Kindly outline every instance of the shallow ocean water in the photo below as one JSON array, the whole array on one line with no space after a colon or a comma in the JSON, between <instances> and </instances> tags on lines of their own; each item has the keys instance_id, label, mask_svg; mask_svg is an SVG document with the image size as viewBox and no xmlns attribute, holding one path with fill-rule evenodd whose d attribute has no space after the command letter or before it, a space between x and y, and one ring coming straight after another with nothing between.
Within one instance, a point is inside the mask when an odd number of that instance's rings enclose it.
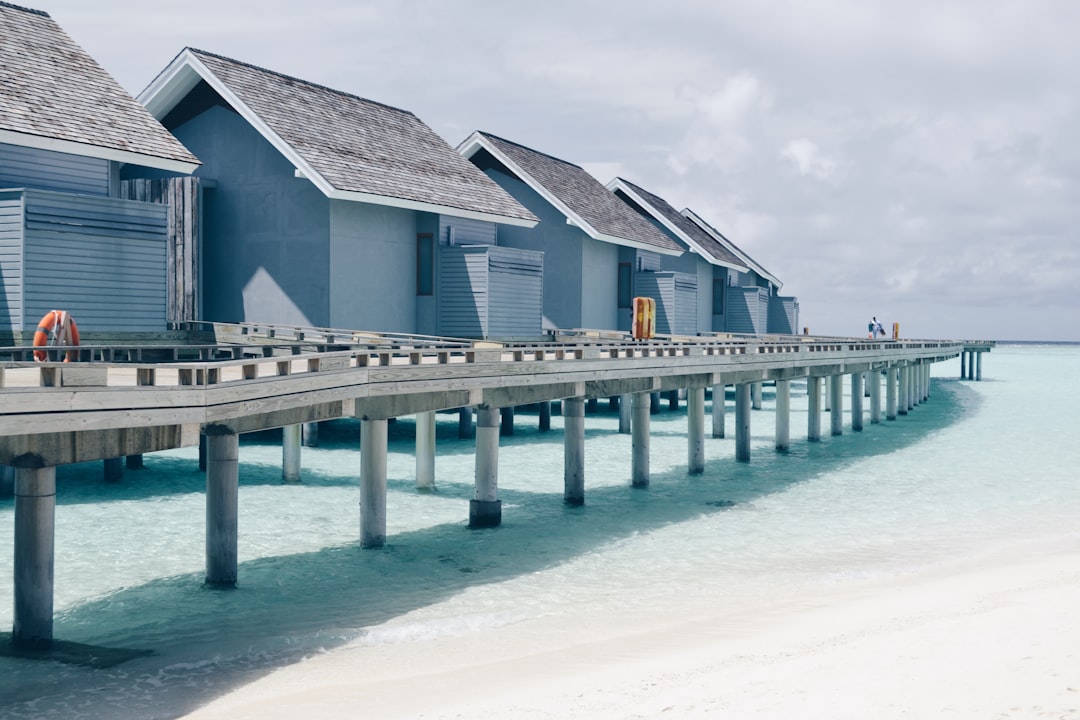
<instances>
[{"instance_id":1,"label":"shallow ocean water","mask_svg":"<svg viewBox=\"0 0 1080 720\"><path fill-rule=\"evenodd\" d=\"M322 425L319 449L303 448L303 483L282 485L280 439L270 432L241 440L239 587L231 592L203 588L204 481L194 448L145 456L146 470L128 471L120 484L105 484L99 462L57 469L56 638L107 647L148 649L152 654L104 670L0 657L0 717L173 718L276 667L356 641L374 646L470 635L541 618L602 614L614 621L656 613L687 614L705 606L737 617L799 596L966 563L1002 549L1016 552L1080 534L1080 490L1076 481L1080 345L1000 345L983 358L983 382L959 381L959 360L935 365L930 400L894 422L885 421L832 437L824 416L822 442L806 443L806 386L793 382L790 452L773 450L773 395L766 387L764 408L752 414L752 463L734 462L733 396L728 394L727 439L706 439L706 472L686 475L685 406L652 416L652 481L648 490L630 488L630 436L617 434L617 418L604 401L587 419L585 507L562 505L562 418L553 416L551 433L537 433L535 413L518 411L516 435L501 439L499 462L503 525L491 531L466 529L473 470L473 442L456 439L457 415L439 415L435 494L415 490L411 417L390 426L388 546L375 550L359 548L359 424L351 420ZM12 499L0 499L0 628L12 624Z\"/></svg>"}]
</instances>

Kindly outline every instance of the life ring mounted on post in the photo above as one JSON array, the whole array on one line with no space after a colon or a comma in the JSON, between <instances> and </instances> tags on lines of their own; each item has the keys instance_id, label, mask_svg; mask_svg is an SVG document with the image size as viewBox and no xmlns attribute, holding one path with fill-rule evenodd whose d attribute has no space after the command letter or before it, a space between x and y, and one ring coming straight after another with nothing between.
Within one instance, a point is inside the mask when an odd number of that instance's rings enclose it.
<instances>
[{"instance_id":1,"label":"life ring mounted on post","mask_svg":"<svg viewBox=\"0 0 1080 720\"><path fill-rule=\"evenodd\" d=\"M33 343L34 347L63 346L79 346L79 334L77 326L74 320L67 311L59 310L52 310L42 317L35 331ZM45 350L34 350L34 358L38 361L46 361L49 353ZM78 350L70 349L66 354L64 362L70 362L77 359Z\"/></svg>"}]
</instances>

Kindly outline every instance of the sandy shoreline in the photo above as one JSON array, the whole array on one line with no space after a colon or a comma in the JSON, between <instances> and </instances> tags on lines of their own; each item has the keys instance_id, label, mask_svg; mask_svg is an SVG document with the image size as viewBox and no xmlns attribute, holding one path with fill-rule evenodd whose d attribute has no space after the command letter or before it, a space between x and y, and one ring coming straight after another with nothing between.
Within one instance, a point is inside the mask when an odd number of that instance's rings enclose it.
<instances>
[{"instance_id":1,"label":"sandy shoreline","mask_svg":"<svg viewBox=\"0 0 1080 720\"><path fill-rule=\"evenodd\" d=\"M981 561L979 565L882 583L853 586L797 604L732 613L683 613L664 624L643 625L640 618L582 618L571 626L542 619L468 636L379 646L354 644L276 671L186 716L193 719L318 717L323 718L651 718L744 717L767 718L1080 718L1080 549L1074 546Z\"/></svg>"}]
</instances>

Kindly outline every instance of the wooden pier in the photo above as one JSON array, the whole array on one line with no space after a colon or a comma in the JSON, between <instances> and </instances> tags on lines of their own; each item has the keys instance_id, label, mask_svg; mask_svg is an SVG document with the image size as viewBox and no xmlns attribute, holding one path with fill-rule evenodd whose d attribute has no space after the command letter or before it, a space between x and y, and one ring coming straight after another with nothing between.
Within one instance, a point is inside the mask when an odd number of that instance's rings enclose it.
<instances>
[{"instance_id":1,"label":"wooden pier","mask_svg":"<svg viewBox=\"0 0 1080 720\"><path fill-rule=\"evenodd\" d=\"M851 376L852 431L862 430L864 382L872 423L881 422L881 377L885 374L885 419L892 421L929 397L930 364L989 350L993 343L919 340L890 341L782 336L669 337L635 342L617 333L570 333L542 342L498 343L301 328L219 325L195 344L82 346L83 363L31 362L26 348L0 348L0 464L15 468L15 644L38 645L52 641L55 467L100 459L115 470L121 458L197 444L205 437L207 482L206 579L209 585L231 587L237 582L237 524L240 433L284 427L283 479L299 479L302 425L343 417L361 419L360 540L365 548L383 545L386 535L386 441L388 419L417 413L417 485L433 482L434 434L427 429L438 410L476 410L475 496L468 509L471 527L493 527L501 522L497 462L502 408L561 400L565 417L565 503L585 503L584 402L598 398L616 398L632 434L632 484L641 488L649 484L649 409L654 393L688 391L688 472L703 470L705 389L736 386L736 460L750 461L750 409L762 382L777 383L776 447L788 447L790 381L807 378L809 399L808 439L819 440L823 378L828 382L833 434L841 434L843 376Z\"/></svg>"}]
</instances>

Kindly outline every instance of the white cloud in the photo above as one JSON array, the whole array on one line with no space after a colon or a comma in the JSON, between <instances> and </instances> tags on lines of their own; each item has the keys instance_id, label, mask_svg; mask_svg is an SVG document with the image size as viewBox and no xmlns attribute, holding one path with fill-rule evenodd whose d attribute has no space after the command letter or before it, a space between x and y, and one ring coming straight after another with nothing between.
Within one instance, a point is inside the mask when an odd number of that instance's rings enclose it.
<instances>
[{"instance_id":1,"label":"white cloud","mask_svg":"<svg viewBox=\"0 0 1080 720\"><path fill-rule=\"evenodd\" d=\"M836 167L836 161L832 158L823 154L815 143L804 137L789 141L781 150L779 155L792 163L800 175L812 177L823 180L831 177Z\"/></svg>"}]
</instances>

